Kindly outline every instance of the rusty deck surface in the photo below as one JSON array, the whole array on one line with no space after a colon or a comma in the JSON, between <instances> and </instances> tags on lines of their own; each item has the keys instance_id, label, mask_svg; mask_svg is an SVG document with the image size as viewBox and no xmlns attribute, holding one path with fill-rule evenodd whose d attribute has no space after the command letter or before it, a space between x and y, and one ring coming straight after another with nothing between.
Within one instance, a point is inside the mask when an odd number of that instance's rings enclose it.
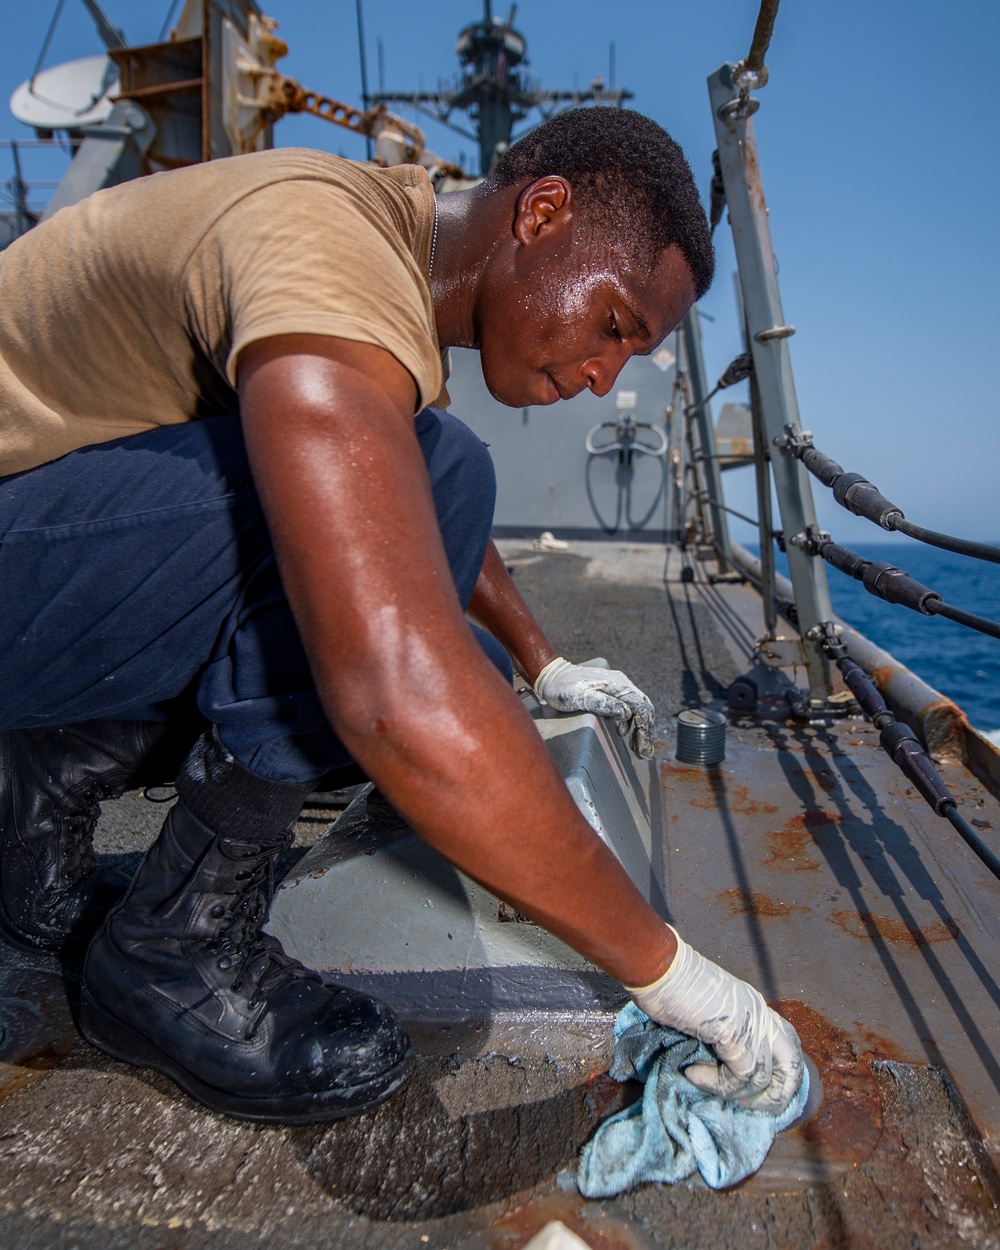
<instances>
[{"instance_id":1,"label":"rusty deck surface","mask_svg":"<svg viewBox=\"0 0 1000 1250\"><path fill-rule=\"evenodd\" d=\"M414 1025L419 1071L407 1089L372 1115L330 1126L286 1130L240 1124L204 1111L161 1076L114 1063L79 1040L72 1022L78 968L0 948L0 998L10 1034L0 1050L0 1244L15 1247L239 1247L253 1246L461 1247L517 1250L551 1218L560 1218L594 1247L1000 1247L996 1162L1000 1154L1000 885L898 775L861 719L806 725L778 713L731 720L725 762L711 773L676 761L671 718L681 707L721 701L761 627L756 599L748 587L679 581L680 564L658 547L578 544L566 552L540 554L511 541L503 551L556 647L574 659L600 654L627 670L657 704L660 824L654 867L669 916L702 952L754 981L795 1023L821 1080L823 1097L811 1118L779 1139L759 1174L735 1190L717 1194L700 1185L646 1186L611 1202L584 1202L571 1182L578 1149L601 1117L636 1094L603 1076L610 1057L610 1014L525 1013L500 1019ZM131 794L105 811L98 848L128 870L154 835L164 811ZM1000 805L959 762L940 770L991 846L1000 843ZM298 827L303 847L328 827L330 813L313 812Z\"/></svg>"}]
</instances>

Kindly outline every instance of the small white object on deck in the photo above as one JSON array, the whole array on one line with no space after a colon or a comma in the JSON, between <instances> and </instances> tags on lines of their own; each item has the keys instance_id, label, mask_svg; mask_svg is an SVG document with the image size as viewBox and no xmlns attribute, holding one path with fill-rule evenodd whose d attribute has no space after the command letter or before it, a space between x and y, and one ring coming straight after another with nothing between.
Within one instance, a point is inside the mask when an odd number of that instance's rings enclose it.
<instances>
[{"instance_id":1,"label":"small white object on deck","mask_svg":"<svg viewBox=\"0 0 1000 1250\"><path fill-rule=\"evenodd\" d=\"M533 543L533 549L541 551L557 551L568 550L570 544L567 541L556 538L551 531L543 531Z\"/></svg>"},{"instance_id":2,"label":"small white object on deck","mask_svg":"<svg viewBox=\"0 0 1000 1250\"><path fill-rule=\"evenodd\" d=\"M554 1220L549 1223L524 1246L523 1250L592 1250L590 1245L560 1221Z\"/></svg>"}]
</instances>

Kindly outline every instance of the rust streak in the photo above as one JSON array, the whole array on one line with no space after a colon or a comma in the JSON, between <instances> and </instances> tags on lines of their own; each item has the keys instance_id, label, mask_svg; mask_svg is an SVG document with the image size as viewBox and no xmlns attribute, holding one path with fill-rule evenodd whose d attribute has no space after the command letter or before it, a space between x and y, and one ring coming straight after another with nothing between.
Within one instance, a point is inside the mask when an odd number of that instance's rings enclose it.
<instances>
[{"instance_id":1,"label":"rust streak","mask_svg":"<svg viewBox=\"0 0 1000 1250\"><path fill-rule=\"evenodd\" d=\"M868 671L868 675L874 683L880 692L884 693L890 681L900 670L893 666L888 665L874 667Z\"/></svg>"},{"instance_id":2,"label":"rust streak","mask_svg":"<svg viewBox=\"0 0 1000 1250\"><path fill-rule=\"evenodd\" d=\"M774 815L779 809L775 805L750 798L748 787L737 785L721 796L728 811L734 814L749 816L763 815ZM713 793L707 796L690 799L691 806L711 811L719 806L720 796Z\"/></svg>"},{"instance_id":3,"label":"rust streak","mask_svg":"<svg viewBox=\"0 0 1000 1250\"><path fill-rule=\"evenodd\" d=\"M795 912L806 913L812 911L809 907L773 899L758 891L745 891L740 888L720 892L719 896L734 917L749 912L755 916L766 917L785 917Z\"/></svg>"},{"instance_id":4,"label":"rust streak","mask_svg":"<svg viewBox=\"0 0 1000 1250\"><path fill-rule=\"evenodd\" d=\"M672 761L662 761L660 767L662 778L667 782L672 780L679 781L688 781L699 782L704 785L709 779L707 772L701 768L679 765Z\"/></svg>"},{"instance_id":5,"label":"rust streak","mask_svg":"<svg viewBox=\"0 0 1000 1250\"><path fill-rule=\"evenodd\" d=\"M848 935L869 940L876 935L886 942L924 947L937 943L953 940L959 936L960 931L956 922L949 917L915 928L907 924L902 918L877 915L871 913L842 910L831 914L830 920L841 928Z\"/></svg>"},{"instance_id":6,"label":"rust streak","mask_svg":"<svg viewBox=\"0 0 1000 1250\"><path fill-rule=\"evenodd\" d=\"M807 849L815 846L815 840L810 830L837 824L837 818L829 813L815 810L797 814L791 818L779 829L769 831L767 836L770 846L770 852L763 862L765 866L772 866L789 871L815 871L820 867L819 862L807 854Z\"/></svg>"},{"instance_id":7,"label":"rust streak","mask_svg":"<svg viewBox=\"0 0 1000 1250\"><path fill-rule=\"evenodd\" d=\"M34 1084L41 1080L51 1071L63 1063L73 1049L72 1044L53 1042L15 1063L0 1063L0 1101L18 1090Z\"/></svg>"},{"instance_id":8,"label":"rust streak","mask_svg":"<svg viewBox=\"0 0 1000 1250\"><path fill-rule=\"evenodd\" d=\"M890 1058L908 1062L895 1046L866 1028L862 1035L863 1050L856 1047L850 1036L800 1000L784 999L771 1005L794 1025L807 1053L817 1066L823 1083L824 1099L815 1116L791 1131L828 1157L859 1163L869 1156L878 1142L882 1126L882 1105L872 1068L872 1060L879 1058Z\"/></svg>"}]
</instances>

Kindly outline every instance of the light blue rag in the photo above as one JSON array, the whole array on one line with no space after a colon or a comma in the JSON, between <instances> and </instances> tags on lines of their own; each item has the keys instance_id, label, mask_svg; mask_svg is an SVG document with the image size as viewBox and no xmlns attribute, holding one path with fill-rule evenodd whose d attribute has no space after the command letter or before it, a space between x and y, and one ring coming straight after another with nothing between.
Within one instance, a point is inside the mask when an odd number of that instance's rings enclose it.
<instances>
[{"instance_id":1,"label":"light blue rag","mask_svg":"<svg viewBox=\"0 0 1000 1250\"><path fill-rule=\"evenodd\" d=\"M605 1120L582 1151L577 1180L580 1193L589 1198L611 1197L644 1182L678 1182L699 1171L707 1184L717 1189L733 1185L759 1169L777 1133L790 1125L800 1115L808 1097L809 1078L804 1067L801 1086L785 1111L776 1117L765 1111L751 1110L698 1089L685 1078L681 1070L696 1061L718 1062L707 1046L677 1030L657 1026L632 1002L620 1011L614 1027L616 1046L610 1074L617 1081L638 1080L646 1083L642 1099Z\"/></svg>"}]
</instances>

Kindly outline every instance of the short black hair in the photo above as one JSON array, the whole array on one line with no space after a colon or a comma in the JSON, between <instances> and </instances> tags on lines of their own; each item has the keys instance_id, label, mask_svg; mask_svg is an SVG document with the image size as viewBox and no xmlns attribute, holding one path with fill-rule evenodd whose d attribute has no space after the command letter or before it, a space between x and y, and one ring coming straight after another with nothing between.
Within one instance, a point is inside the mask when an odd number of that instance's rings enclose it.
<instances>
[{"instance_id":1,"label":"short black hair","mask_svg":"<svg viewBox=\"0 0 1000 1250\"><path fill-rule=\"evenodd\" d=\"M689 165L681 148L661 126L637 111L605 106L576 108L557 114L518 140L501 156L483 186L489 191L549 175L560 175L569 182L582 209L613 235L621 237L647 259L675 244L680 248L694 281L698 299L710 288L714 272L714 253L707 221Z\"/></svg>"}]
</instances>

